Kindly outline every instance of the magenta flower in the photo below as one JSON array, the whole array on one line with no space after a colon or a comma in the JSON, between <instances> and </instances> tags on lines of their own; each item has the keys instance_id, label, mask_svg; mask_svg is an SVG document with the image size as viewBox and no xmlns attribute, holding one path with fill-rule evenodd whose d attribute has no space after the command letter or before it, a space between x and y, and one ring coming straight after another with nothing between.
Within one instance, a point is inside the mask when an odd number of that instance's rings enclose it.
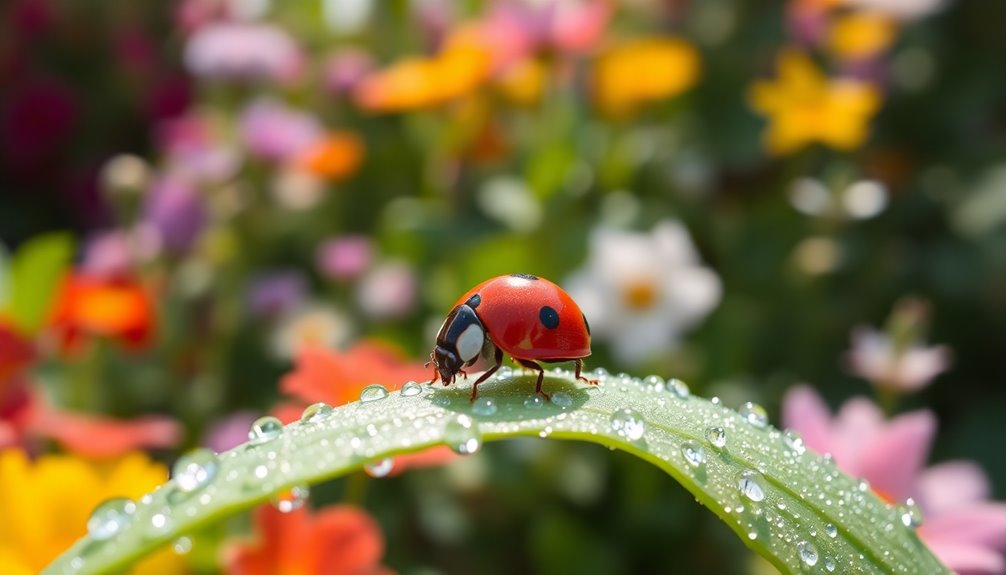
<instances>
[{"instance_id":1,"label":"magenta flower","mask_svg":"<svg viewBox=\"0 0 1006 575\"><path fill-rule=\"evenodd\" d=\"M184 58L188 70L195 76L219 80L270 80L286 83L296 79L304 67L304 58L299 47L291 35L281 28L273 25L244 22L213 22L198 28L190 37L185 48Z\"/></svg>"},{"instance_id":2,"label":"magenta flower","mask_svg":"<svg viewBox=\"0 0 1006 575\"><path fill-rule=\"evenodd\" d=\"M242 114L239 128L242 141L252 154L268 160L282 161L303 150L323 136L324 132L322 125L314 116L287 106L280 101L269 99L260 99L249 105Z\"/></svg>"},{"instance_id":3,"label":"magenta flower","mask_svg":"<svg viewBox=\"0 0 1006 575\"><path fill-rule=\"evenodd\" d=\"M316 253L316 264L322 275L329 279L338 281L356 278L368 268L373 258L373 249L371 241L365 235L347 235L329 239L320 244Z\"/></svg>"},{"instance_id":4,"label":"magenta flower","mask_svg":"<svg viewBox=\"0 0 1006 575\"><path fill-rule=\"evenodd\" d=\"M886 421L877 405L864 398L855 398L846 402L834 417L822 399L810 387L796 386L784 397L782 419L784 424L802 435L806 446L820 453L831 453L836 463L844 472L867 480L877 495L889 502L901 502L912 497L923 510L924 522L918 534L945 565L961 575L1006 574L1006 504L989 501L989 482L983 471L974 463L966 461L947 462L924 468L936 429L935 417L927 410L913 411Z\"/></svg>"},{"instance_id":5,"label":"magenta flower","mask_svg":"<svg viewBox=\"0 0 1006 575\"><path fill-rule=\"evenodd\" d=\"M205 206L198 192L191 184L180 178L166 175L152 184L144 212L144 219L156 232L163 247L171 252L186 252L192 247L202 231L206 220Z\"/></svg>"}]
</instances>

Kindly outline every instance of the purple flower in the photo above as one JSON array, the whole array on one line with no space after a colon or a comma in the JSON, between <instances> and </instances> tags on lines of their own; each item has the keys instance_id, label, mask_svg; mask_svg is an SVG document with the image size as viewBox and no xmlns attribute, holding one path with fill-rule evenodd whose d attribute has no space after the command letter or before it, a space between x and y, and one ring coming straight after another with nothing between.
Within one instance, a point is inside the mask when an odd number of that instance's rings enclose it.
<instances>
[{"instance_id":1,"label":"purple flower","mask_svg":"<svg viewBox=\"0 0 1006 575\"><path fill-rule=\"evenodd\" d=\"M261 99L254 102L245 109L240 120L241 139L252 154L266 159L282 161L297 153L323 136L323 127L314 116L287 106L279 101L268 99Z\"/></svg>"},{"instance_id":2,"label":"purple flower","mask_svg":"<svg viewBox=\"0 0 1006 575\"><path fill-rule=\"evenodd\" d=\"M373 257L373 248L370 240L365 235L347 235L329 239L319 245L316 254L316 264L322 275L331 280L345 280L357 277L369 266Z\"/></svg>"},{"instance_id":3,"label":"purple flower","mask_svg":"<svg viewBox=\"0 0 1006 575\"><path fill-rule=\"evenodd\" d=\"M331 54L325 63L324 76L325 87L334 94L349 94L366 75L374 69L375 64L371 56L362 50L350 48Z\"/></svg>"},{"instance_id":4,"label":"purple flower","mask_svg":"<svg viewBox=\"0 0 1006 575\"><path fill-rule=\"evenodd\" d=\"M138 226L132 230L114 230L98 233L89 239L85 248L81 267L89 275L105 277L124 277L133 273L135 263L149 261L155 257L160 249L159 237L150 227Z\"/></svg>"},{"instance_id":5,"label":"purple flower","mask_svg":"<svg viewBox=\"0 0 1006 575\"><path fill-rule=\"evenodd\" d=\"M288 313L297 308L304 302L307 289L305 279L300 273L292 271L282 271L268 274L255 279L251 283L248 295L248 303L252 313L258 316L276 316Z\"/></svg>"},{"instance_id":6,"label":"purple flower","mask_svg":"<svg viewBox=\"0 0 1006 575\"><path fill-rule=\"evenodd\" d=\"M215 421L206 432L203 439L203 445L218 453L228 450L239 445L248 439L248 431L254 421L260 414L249 410L243 410L228 415Z\"/></svg>"},{"instance_id":7,"label":"purple flower","mask_svg":"<svg viewBox=\"0 0 1006 575\"><path fill-rule=\"evenodd\" d=\"M154 182L150 189L144 212L144 219L156 231L164 248L174 252L184 252L189 250L197 239L203 228L206 220L205 208L197 190L189 183L176 176L164 176Z\"/></svg>"},{"instance_id":8,"label":"purple flower","mask_svg":"<svg viewBox=\"0 0 1006 575\"><path fill-rule=\"evenodd\" d=\"M784 424L801 434L807 447L821 453L832 453L836 463L844 472L867 480L877 495L889 502L900 502L912 497L921 506L925 521L919 530L920 537L946 566L962 575L1000 574L1006 572L1006 504L989 501L988 478L976 464L966 461L948 462L924 468L936 429L935 417L927 410L913 411L886 421L877 405L864 398L855 398L845 403L834 418L820 397L810 387L796 386L784 397L782 417Z\"/></svg>"},{"instance_id":9,"label":"purple flower","mask_svg":"<svg viewBox=\"0 0 1006 575\"><path fill-rule=\"evenodd\" d=\"M211 123L211 119L202 114L194 113L164 122L157 130L158 142L160 146L166 153L173 170L205 182L222 182L233 176L240 167L240 159L235 150L221 142L214 132Z\"/></svg>"},{"instance_id":10,"label":"purple flower","mask_svg":"<svg viewBox=\"0 0 1006 575\"><path fill-rule=\"evenodd\" d=\"M189 71L196 76L224 80L271 80L286 82L295 80L303 69L304 57L294 39L283 29L273 25L243 22L214 22L200 27L190 37L185 48L185 62Z\"/></svg>"}]
</instances>

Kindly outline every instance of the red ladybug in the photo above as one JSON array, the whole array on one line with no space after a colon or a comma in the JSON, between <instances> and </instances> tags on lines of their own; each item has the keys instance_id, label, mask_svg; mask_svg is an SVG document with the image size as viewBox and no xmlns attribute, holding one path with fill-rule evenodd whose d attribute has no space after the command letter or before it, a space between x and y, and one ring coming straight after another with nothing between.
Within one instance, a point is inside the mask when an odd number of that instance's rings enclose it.
<instances>
[{"instance_id":1,"label":"red ladybug","mask_svg":"<svg viewBox=\"0 0 1006 575\"><path fill-rule=\"evenodd\" d=\"M581 376L582 358L590 355L590 330L586 318L571 297L557 285L547 280L529 274L511 274L490 279L474 287L459 299L445 321L438 334L435 348L429 355L435 369L431 384L439 378L445 385L453 383L458 373L475 362L479 356L493 356L495 364L477 379L472 387L471 401L476 398L478 385L490 377L500 367L504 351L522 365L538 371L536 392L546 396L541 389L544 373L538 361L551 362L574 361L576 378L596 384Z\"/></svg>"}]
</instances>

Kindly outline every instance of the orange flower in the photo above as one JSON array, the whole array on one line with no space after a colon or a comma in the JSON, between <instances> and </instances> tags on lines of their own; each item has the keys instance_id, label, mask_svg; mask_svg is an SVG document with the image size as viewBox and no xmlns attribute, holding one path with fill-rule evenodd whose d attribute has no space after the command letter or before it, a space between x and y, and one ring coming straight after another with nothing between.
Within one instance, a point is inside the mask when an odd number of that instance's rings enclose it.
<instances>
[{"instance_id":1,"label":"orange flower","mask_svg":"<svg viewBox=\"0 0 1006 575\"><path fill-rule=\"evenodd\" d=\"M263 505L256 511L255 520L259 538L259 542L234 544L226 552L226 571L231 575L319 575L328 574L351 575L373 575L394 573L380 564L384 546L383 537L377 524L366 512L351 506L341 505L328 507L315 513L304 507L283 514L271 505Z\"/></svg>"},{"instance_id":2,"label":"orange flower","mask_svg":"<svg viewBox=\"0 0 1006 575\"><path fill-rule=\"evenodd\" d=\"M128 278L116 279L94 277L79 273L72 273L64 282L56 303L53 318L53 324L65 348L71 349L82 336L95 336L115 339L132 348L142 347L148 342L155 326L155 312L152 300L144 285L137 280Z\"/></svg>"},{"instance_id":3,"label":"orange flower","mask_svg":"<svg viewBox=\"0 0 1006 575\"><path fill-rule=\"evenodd\" d=\"M695 84L699 76L700 64L697 51L688 43L679 39L665 38L641 38L622 43L601 56L595 63L593 78L593 88L596 104L603 114L614 117L626 116L645 104L670 98L683 92Z\"/></svg>"},{"instance_id":4,"label":"orange flower","mask_svg":"<svg viewBox=\"0 0 1006 575\"><path fill-rule=\"evenodd\" d=\"M299 154L294 161L295 166L319 177L334 181L343 180L357 170L364 157L364 146L359 137L353 133L336 131L318 141Z\"/></svg>"}]
</instances>

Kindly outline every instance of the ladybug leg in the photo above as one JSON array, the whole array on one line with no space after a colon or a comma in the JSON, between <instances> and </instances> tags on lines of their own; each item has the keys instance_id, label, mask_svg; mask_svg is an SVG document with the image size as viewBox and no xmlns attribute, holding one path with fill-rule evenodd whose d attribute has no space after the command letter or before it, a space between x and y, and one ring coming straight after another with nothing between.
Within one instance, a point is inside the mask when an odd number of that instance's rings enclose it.
<instances>
[{"instance_id":1,"label":"ladybug leg","mask_svg":"<svg viewBox=\"0 0 1006 575\"><path fill-rule=\"evenodd\" d=\"M474 402L477 396L477 389L478 385L486 380L494 374L498 370L501 365L503 357L502 351L498 348L496 348L494 357L495 365L482 374L472 385L472 391L470 401Z\"/></svg>"},{"instance_id":2,"label":"ladybug leg","mask_svg":"<svg viewBox=\"0 0 1006 575\"><path fill-rule=\"evenodd\" d=\"M517 361L523 366L537 371L538 375L536 383L536 393L542 395L545 399L550 399L549 395L542 391L542 386L544 374L543 368L537 363L533 361L518 359Z\"/></svg>"},{"instance_id":3,"label":"ladybug leg","mask_svg":"<svg viewBox=\"0 0 1006 575\"><path fill-rule=\"evenodd\" d=\"M582 370L583 366L583 359L575 359L575 377L577 380L581 380L590 385L597 385L599 381L586 378L581 375Z\"/></svg>"},{"instance_id":4,"label":"ladybug leg","mask_svg":"<svg viewBox=\"0 0 1006 575\"><path fill-rule=\"evenodd\" d=\"M438 369L434 365L433 372L433 377L427 383L428 386L436 382L439 376ZM424 364L424 368L430 366L432 362L434 355L431 351L431 359Z\"/></svg>"}]
</instances>

